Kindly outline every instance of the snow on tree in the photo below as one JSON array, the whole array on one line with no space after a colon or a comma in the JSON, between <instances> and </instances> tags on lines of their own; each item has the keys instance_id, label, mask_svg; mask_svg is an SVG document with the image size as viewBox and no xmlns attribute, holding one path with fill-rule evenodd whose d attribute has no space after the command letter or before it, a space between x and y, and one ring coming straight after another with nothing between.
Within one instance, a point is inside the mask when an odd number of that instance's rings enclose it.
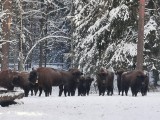
<instances>
[{"instance_id":1,"label":"snow on tree","mask_svg":"<svg viewBox=\"0 0 160 120\"><path fill-rule=\"evenodd\" d=\"M28 0L17 0L12 2L12 14L11 35L10 37L12 41L10 45L10 49L9 62L12 64L17 65L20 59L18 56L19 47L21 39L22 39L23 58L23 64L25 64L30 67L34 63L38 64L40 60L39 55L42 54L42 58L43 58L42 64L57 62L62 62L63 60L63 53L67 51L68 51L69 47L70 46L68 42L70 34L69 32L70 26L67 22L66 17L70 10L69 8L70 4L71 3L65 0L33 0L32 2ZM42 52L40 53L39 47L41 43L42 45ZM3 15L4 10L0 15L3 16ZM28 51L29 51L32 50L29 55ZM21 6L23 10L20 10ZM36 45L35 47L33 46Z\"/></svg>"},{"instance_id":2,"label":"snow on tree","mask_svg":"<svg viewBox=\"0 0 160 120\"><path fill-rule=\"evenodd\" d=\"M132 65L136 62L137 47L138 33L138 0L130 1L131 0L126 1L120 0L116 1L112 0L87 0L83 1L75 0L74 3L74 17L72 20L74 21L75 29L73 34L74 40L74 45L75 49L74 54L75 57L74 62L75 66L81 68L86 73L94 73L100 67L107 67L105 68L113 67L114 69L125 68L129 70ZM145 65L149 65L153 61L151 57L155 54L159 57L160 51L153 51L159 47L159 37L157 21L153 20L159 18L156 16L149 16L149 11L150 10L146 9L145 14L146 14L145 23L145 32L144 30L145 38L145 50L144 48L145 55L144 59ZM147 42L151 46L152 41L155 41L153 47L146 48ZM154 61L158 62L158 58ZM148 37L151 36L153 40ZM150 53L146 54L146 52L147 51ZM158 11L154 10L158 13L159 15Z\"/></svg>"}]
</instances>

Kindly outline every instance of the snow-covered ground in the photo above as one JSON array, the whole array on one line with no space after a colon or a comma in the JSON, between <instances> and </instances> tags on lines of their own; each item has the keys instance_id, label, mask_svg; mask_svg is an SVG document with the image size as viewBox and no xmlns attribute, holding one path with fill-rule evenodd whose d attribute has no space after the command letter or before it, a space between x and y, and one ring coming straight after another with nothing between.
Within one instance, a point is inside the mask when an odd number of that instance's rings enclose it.
<instances>
[{"instance_id":1,"label":"snow-covered ground","mask_svg":"<svg viewBox=\"0 0 160 120\"><path fill-rule=\"evenodd\" d=\"M143 97L139 94L138 93L138 97L132 97L130 92L128 96L118 96L116 91L113 96L98 96L98 94L90 94L90 96L81 96L67 97L61 96L63 97L58 97L58 91L53 91L53 95L49 97L41 96L42 97L34 96L24 97L23 99L17 100L15 100L19 103L15 105L11 105L8 107L0 107L0 119L3 120L159 120L160 118L160 93L158 92L150 92L147 96Z\"/></svg>"}]
</instances>

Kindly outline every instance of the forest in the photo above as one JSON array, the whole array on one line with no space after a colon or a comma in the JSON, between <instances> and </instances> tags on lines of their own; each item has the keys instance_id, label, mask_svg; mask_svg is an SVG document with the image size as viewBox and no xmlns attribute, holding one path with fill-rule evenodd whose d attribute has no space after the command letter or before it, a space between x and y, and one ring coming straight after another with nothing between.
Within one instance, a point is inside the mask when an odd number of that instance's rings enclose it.
<instances>
[{"instance_id":1,"label":"forest","mask_svg":"<svg viewBox=\"0 0 160 120\"><path fill-rule=\"evenodd\" d=\"M21 71L25 69L26 70L35 66L60 65L63 69L67 69L70 67L77 67L87 74L93 74L101 67L117 69L122 68L130 70L136 62L138 33L138 20L139 16L138 12L139 6L139 0L31 0L0 0L0 22L1 26L0 33L1 69L12 68ZM145 3L144 40L144 62L143 66L145 70L149 71L154 65L156 69L160 70L160 0L146 0Z\"/></svg>"}]
</instances>

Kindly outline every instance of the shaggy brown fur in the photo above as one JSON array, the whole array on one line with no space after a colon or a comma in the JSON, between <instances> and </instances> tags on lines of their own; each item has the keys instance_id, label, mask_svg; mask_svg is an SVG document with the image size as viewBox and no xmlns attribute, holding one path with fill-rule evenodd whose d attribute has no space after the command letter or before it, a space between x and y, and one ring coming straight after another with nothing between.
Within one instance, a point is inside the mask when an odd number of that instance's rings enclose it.
<instances>
[{"instance_id":1,"label":"shaggy brown fur","mask_svg":"<svg viewBox=\"0 0 160 120\"><path fill-rule=\"evenodd\" d=\"M107 95L112 95L113 93L113 87L114 73L103 68L102 67L97 75L97 83L99 91L99 95L103 95L104 96L106 89L107 91Z\"/></svg>"},{"instance_id":2,"label":"shaggy brown fur","mask_svg":"<svg viewBox=\"0 0 160 120\"><path fill-rule=\"evenodd\" d=\"M122 97L123 95L124 91L127 97L128 93L129 87L131 87L132 96L137 96L137 94L141 89L142 85L142 81L143 83L146 76L143 72L144 71L137 70L133 70L135 71L126 72L122 74L121 84L122 90Z\"/></svg>"},{"instance_id":3,"label":"shaggy brown fur","mask_svg":"<svg viewBox=\"0 0 160 120\"><path fill-rule=\"evenodd\" d=\"M121 69L115 72L115 73L117 77L117 85L118 91L118 95L120 95L121 89L121 77L124 71L125 70Z\"/></svg>"},{"instance_id":4,"label":"shaggy brown fur","mask_svg":"<svg viewBox=\"0 0 160 120\"><path fill-rule=\"evenodd\" d=\"M0 72L0 87L6 88L8 90L13 90L14 88L13 84L12 83L13 78L16 77L17 77L18 73L18 72L10 70L9 68L8 70L4 70Z\"/></svg>"},{"instance_id":5,"label":"shaggy brown fur","mask_svg":"<svg viewBox=\"0 0 160 120\"><path fill-rule=\"evenodd\" d=\"M38 87L34 87L37 85L33 85L29 80L29 73L27 72L20 72L17 77L14 77L13 82L12 82L14 86L19 87L23 89L25 94L25 97L28 97L29 91L31 91L31 95L33 95L33 90L36 92L38 89Z\"/></svg>"},{"instance_id":6,"label":"shaggy brown fur","mask_svg":"<svg viewBox=\"0 0 160 120\"><path fill-rule=\"evenodd\" d=\"M38 85L40 89L40 93L39 96L41 96L42 90L42 88L45 92L45 96L49 96L50 93L51 95L52 87L53 86L59 86L59 96L61 96L64 89L65 97L66 95L67 91L69 95L73 95L75 94L76 84L77 79L80 77L81 73L78 69L71 69L68 71L62 71L51 68L48 68L42 67L32 71L31 70L29 79L32 83L36 83L36 80L38 80Z\"/></svg>"}]
</instances>

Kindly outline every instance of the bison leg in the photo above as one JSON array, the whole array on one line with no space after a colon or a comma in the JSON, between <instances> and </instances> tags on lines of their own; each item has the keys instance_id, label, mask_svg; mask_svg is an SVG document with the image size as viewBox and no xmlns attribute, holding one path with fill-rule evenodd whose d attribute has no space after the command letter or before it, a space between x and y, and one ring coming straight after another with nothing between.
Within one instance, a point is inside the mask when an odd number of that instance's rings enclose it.
<instances>
[{"instance_id":1,"label":"bison leg","mask_svg":"<svg viewBox=\"0 0 160 120\"><path fill-rule=\"evenodd\" d=\"M39 86L37 82L34 86L33 84L33 88L35 96L36 96L39 89Z\"/></svg>"},{"instance_id":2,"label":"bison leg","mask_svg":"<svg viewBox=\"0 0 160 120\"><path fill-rule=\"evenodd\" d=\"M128 96L128 94L129 86L125 87L125 95Z\"/></svg>"},{"instance_id":3,"label":"bison leg","mask_svg":"<svg viewBox=\"0 0 160 120\"><path fill-rule=\"evenodd\" d=\"M75 96L75 91L71 91L71 96Z\"/></svg>"},{"instance_id":4,"label":"bison leg","mask_svg":"<svg viewBox=\"0 0 160 120\"><path fill-rule=\"evenodd\" d=\"M105 94L106 89L104 88L102 88L102 96L106 95Z\"/></svg>"},{"instance_id":5,"label":"bison leg","mask_svg":"<svg viewBox=\"0 0 160 120\"><path fill-rule=\"evenodd\" d=\"M85 88L84 90L84 94L83 92L84 96L86 96L87 92Z\"/></svg>"},{"instance_id":6,"label":"bison leg","mask_svg":"<svg viewBox=\"0 0 160 120\"><path fill-rule=\"evenodd\" d=\"M112 87L108 87L108 91L107 93L108 97L110 94L112 97L113 93L113 88Z\"/></svg>"},{"instance_id":7,"label":"bison leg","mask_svg":"<svg viewBox=\"0 0 160 120\"><path fill-rule=\"evenodd\" d=\"M138 93L138 92L136 92L135 95L136 98Z\"/></svg>"},{"instance_id":8,"label":"bison leg","mask_svg":"<svg viewBox=\"0 0 160 120\"><path fill-rule=\"evenodd\" d=\"M48 92L48 96L52 94L52 85L48 90L47 88Z\"/></svg>"},{"instance_id":9,"label":"bison leg","mask_svg":"<svg viewBox=\"0 0 160 120\"><path fill-rule=\"evenodd\" d=\"M128 96L128 90L125 90L125 95Z\"/></svg>"},{"instance_id":10,"label":"bison leg","mask_svg":"<svg viewBox=\"0 0 160 120\"><path fill-rule=\"evenodd\" d=\"M78 89L78 96L82 95L81 94L80 89Z\"/></svg>"},{"instance_id":11,"label":"bison leg","mask_svg":"<svg viewBox=\"0 0 160 120\"><path fill-rule=\"evenodd\" d=\"M33 89L31 89L31 96L33 96Z\"/></svg>"},{"instance_id":12,"label":"bison leg","mask_svg":"<svg viewBox=\"0 0 160 120\"><path fill-rule=\"evenodd\" d=\"M67 88L66 87L65 85L64 87L64 92L65 98L67 95L67 90L69 95L69 92Z\"/></svg>"},{"instance_id":13,"label":"bison leg","mask_svg":"<svg viewBox=\"0 0 160 120\"><path fill-rule=\"evenodd\" d=\"M120 95L120 89L118 92L118 95Z\"/></svg>"},{"instance_id":14,"label":"bison leg","mask_svg":"<svg viewBox=\"0 0 160 120\"><path fill-rule=\"evenodd\" d=\"M113 88L111 88L111 95L113 95Z\"/></svg>"},{"instance_id":15,"label":"bison leg","mask_svg":"<svg viewBox=\"0 0 160 120\"><path fill-rule=\"evenodd\" d=\"M52 86L48 86L45 90L45 95L47 98L50 94L51 95L52 90Z\"/></svg>"},{"instance_id":16,"label":"bison leg","mask_svg":"<svg viewBox=\"0 0 160 120\"><path fill-rule=\"evenodd\" d=\"M89 91L88 90L86 94L87 94L88 97L89 95Z\"/></svg>"},{"instance_id":17,"label":"bison leg","mask_svg":"<svg viewBox=\"0 0 160 120\"><path fill-rule=\"evenodd\" d=\"M134 87L131 87L132 96L136 96L135 95L136 92Z\"/></svg>"},{"instance_id":18,"label":"bison leg","mask_svg":"<svg viewBox=\"0 0 160 120\"><path fill-rule=\"evenodd\" d=\"M78 96L80 96L82 92L81 91L81 87L78 87Z\"/></svg>"},{"instance_id":19,"label":"bison leg","mask_svg":"<svg viewBox=\"0 0 160 120\"><path fill-rule=\"evenodd\" d=\"M48 88L44 90L46 98L47 97L48 97L50 93L50 88Z\"/></svg>"},{"instance_id":20,"label":"bison leg","mask_svg":"<svg viewBox=\"0 0 160 120\"><path fill-rule=\"evenodd\" d=\"M122 96L124 96L124 89L122 89Z\"/></svg>"},{"instance_id":21,"label":"bison leg","mask_svg":"<svg viewBox=\"0 0 160 120\"><path fill-rule=\"evenodd\" d=\"M38 90L38 88L35 88L34 91L36 97Z\"/></svg>"},{"instance_id":22,"label":"bison leg","mask_svg":"<svg viewBox=\"0 0 160 120\"><path fill-rule=\"evenodd\" d=\"M46 98L48 95L48 94L46 90L44 90Z\"/></svg>"},{"instance_id":23,"label":"bison leg","mask_svg":"<svg viewBox=\"0 0 160 120\"><path fill-rule=\"evenodd\" d=\"M42 88L40 86L39 88L39 98L41 96L42 92Z\"/></svg>"},{"instance_id":24,"label":"bison leg","mask_svg":"<svg viewBox=\"0 0 160 120\"><path fill-rule=\"evenodd\" d=\"M99 90L99 95L100 97L102 92L100 88Z\"/></svg>"},{"instance_id":25,"label":"bison leg","mask_svg":"<svg viewBox=\"0 0 160 120\"><path fill-rule=\"evenodd\" d=\"M28 97L29 91L30 90L26 89L24 90L25 96L26 97Z\"/></svg>"},{"instance_id":26,"label":"bison leg","mask_svg":"<svg viewBox=\"0 0 160 120\"><path fill-rule=\"evenodd\" d=\"M118 85L118 95L120 95L121 89L120 85L119 87Z\"/></svg>"},{"instance_id":27,"label":"bison leg","mask_svg":"<svg viewBox=\"0 0 160 120\"><path fill-rule=\"evenodd\" d=\"M68 96L72 95L71 94L70 90L69 92L68 90Z\"/></svg>"},{"instance_id":28,"label":"bison leg","mask_svg":"<svg viewBox=\"0 0 160 120\"><path fill-rule=\"evenodd\" d=\"M90 89L87 89L86 92L86 93L89 97L89 93Z\"/></svg>"},{"instance_id":29,"label":"bison leg","mask_svg":"<svg viewBox=\"0 0 160 120\"><path fill-rule=\"evenodd\" d=\"M59 88L59 96L61 96L63 91L63 85L60 85Z\"/></svg>"},{"instance_id":30,"label":"bison leg","mask_svg":"<svg viewBox=\"0 0 160 120\"><path fill-rule=\"evenodd\" d=\"M105 94L105 92L102 92L102 96L106 95Z\"/></svg>"},{"instance_id":31,"label":"bison leg","mask_svg":"<svg viewBox=\"0 0 160 120\"><path fill-rule=\"evenodd\" d=\"M118 95L120 95L121 89L122 88L118 87Z\"/></svg>"},{"instance_id":32,"label":"bison leg","mask_svg":"<svg viewBox=\"0 0 160 120\"><path fill-rule=\"evenodd\" d=\"M99 94L99 96L101 96L102 90L100 86L98 86Z\"/></svg>"},{"instance_id":33,"label":"bison leg","mask_svg":"<svg viewBox=\"0 0 160 120\"><path fill-rule=\"evenodd\" d=\"M112 97L113 93L113 89L110 89L109 92L109 93Z\"/></svg>"},{"instance_id":34,"label":"bison leg","mask_svg":"<svg viewBox=\"0 0 160 120\"><path fill-rule=\"evenodd\" d=\"M110 92L108 89L107 92L108 97Z\"/></svg>"}]
</instances>

